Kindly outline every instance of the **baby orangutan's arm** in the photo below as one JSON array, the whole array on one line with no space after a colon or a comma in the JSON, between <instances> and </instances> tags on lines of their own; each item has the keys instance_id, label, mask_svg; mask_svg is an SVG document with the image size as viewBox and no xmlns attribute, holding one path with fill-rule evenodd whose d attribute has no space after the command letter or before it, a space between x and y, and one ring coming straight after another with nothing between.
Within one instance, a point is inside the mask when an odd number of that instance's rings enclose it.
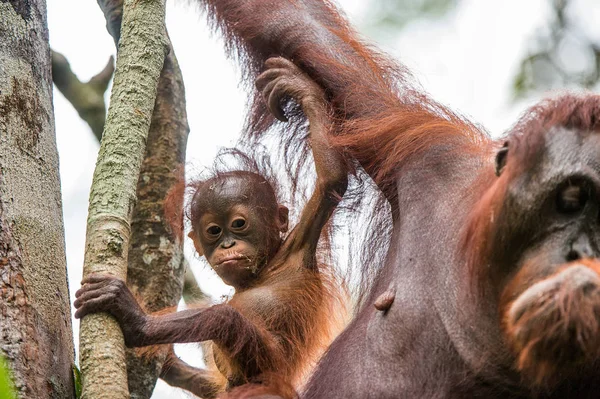
<instances>
[{"instance_id":1,"label":"baby orangutan's arm","mask_svg":"<svg viewBox=\"0 0 600 399\"><path fill-rule=\"evenodd\" d=\"M307 255L314 257L321 232L346 190L348 182L348 169L346 163L339 152L331 147L327 138L331 123L331 117L323 89L292 62L286 59L280 57L267 60L265 65L268 69L258 77L256 82L257 88L261 91L269 109L275 117L283 121L287 121L280 106L281 99L287 96L291 97L300 104L309 122L309 138L314 160L317 177L315 190L302 212L299 222L294 231L294 243L292 249L305 251ZM305 263L308 267L316 267L316 261L307 259Z\"/></svg>"}]
</instances>

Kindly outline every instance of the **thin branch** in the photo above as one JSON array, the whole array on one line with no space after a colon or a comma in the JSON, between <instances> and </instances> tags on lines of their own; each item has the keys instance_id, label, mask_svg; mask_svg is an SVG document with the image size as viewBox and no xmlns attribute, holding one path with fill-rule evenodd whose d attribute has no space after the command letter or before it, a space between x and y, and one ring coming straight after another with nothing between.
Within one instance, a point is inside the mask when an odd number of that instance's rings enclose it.
<instances>
[{"instance_id":1,"label":"thin branch","mask_svg":"<svg viewBox=\"0 0 600 399\"><path fill-rule=\"evenodd\" d=\"M58 89L73 106L83 120L87 123L98 140L100 141L104 127L106 114L106 105L104 96L114 72L114 58L111 56L104 69L86 83L81 82L73 72L68 61L64 55L52 50L52 75L54 83Z\"/></svg>"}]
</instances>

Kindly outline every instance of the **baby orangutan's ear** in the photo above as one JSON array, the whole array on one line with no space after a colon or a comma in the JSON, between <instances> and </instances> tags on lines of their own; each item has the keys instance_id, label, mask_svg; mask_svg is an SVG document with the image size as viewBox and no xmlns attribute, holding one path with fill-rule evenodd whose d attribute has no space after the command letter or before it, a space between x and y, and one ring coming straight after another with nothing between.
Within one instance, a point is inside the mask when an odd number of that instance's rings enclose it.
<instances>
[{"instance_id":1,"label":"baby orangutan's ear","mask_svg":"<svg viewBox=\"0 0 600 399\"><path fill-rule=\"evenodd\" d=\"M282 205L278 205L277 216L277 222L276 220L278 230L282 233L286 233L288 231L289 221L289 209L286 207Z\"/></svg>"},{"instance_id":2,"label":"baby orangutan's ear","mask_svg":"<svg viewBox=\"0 0 600 399\"><path fill-rule=\"evenodd\" d=\"M195 249L199 256L203 256L203 249L197 237L196 233L193 230L188 233L188 237L191 239L192 239Z\"/></svg>"}]
</instances>

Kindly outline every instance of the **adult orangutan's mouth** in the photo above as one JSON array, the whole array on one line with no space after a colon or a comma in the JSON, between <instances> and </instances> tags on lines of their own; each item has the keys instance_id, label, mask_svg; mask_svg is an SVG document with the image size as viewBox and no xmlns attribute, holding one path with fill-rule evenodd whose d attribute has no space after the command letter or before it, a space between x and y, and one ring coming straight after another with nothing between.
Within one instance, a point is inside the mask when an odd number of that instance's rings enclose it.
<instances>
[{"instance_id":1,"label":"adult orangutan's mouth","mask_svg":"<svg viewBox=\"0 0 600 399\"><path fill-rule=\"evenodd\" d=\"M600 286L600 278L596 272L589 268L583 265L573 265L546 279L531 286L516 299L510 307L508 316L512 323L518 322L521 317L532 308L539 306L542 302L557 299L560 290L579 291L584 294Z\"/></svg>"},{"instance_id":2,"label":"adult orangutan's mouth","mask_svg":"<svg viewBox=\"0 0 600 399\"><path fill-rule=\"evenodd\" d=\"M549 277L532 285L515 299L505 310L503 324L504 332L508 342L517 357L517 367L537 383L546 385L557 379L560 373L568 373L571 369L576 370L577 366L593 362L600 357L600 261L587 259L567 264Z\"/></svg>"}]
</instances>

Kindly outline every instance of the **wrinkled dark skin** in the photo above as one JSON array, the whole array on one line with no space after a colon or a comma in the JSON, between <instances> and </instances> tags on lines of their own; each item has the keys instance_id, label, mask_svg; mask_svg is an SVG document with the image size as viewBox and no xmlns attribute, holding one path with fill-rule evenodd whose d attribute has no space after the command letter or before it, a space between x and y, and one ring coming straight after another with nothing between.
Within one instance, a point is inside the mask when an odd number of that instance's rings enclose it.
<instances>
[{"instance_id":1,"label":"wrinkled dark skin","mask_svg":"<svg viewBox=\"0 0 600 399\"><path fill-rule=\"evenodd\" d=\"M346 189L348 172L339 154L328 145L326 135L328 119L322 90L289 61L279 58L266 62L267 70L257 83L275 115L284 118L278 101L285 96L294 98L302 107L310 122L311 141L317 175L316 189L302 212L299 223L283 241L280 235L288 229L288 209L277 202L272 189L262 177L253 173L236 171L225 173L207 181L199 188L192 201L192 215L199 215L192 222L191 238L199 255L203 255L222 280L236 289L236 293L228 303L201 309L191 309L161 316L145 314L123 281L107 275L91 275L84 278L74 301L76 319L95 312L108 312L119 321L127 346L135 347L159 344L212 341L218 371L198 370L183 363L171 353L161 377L171 384L188 390L203 398L210 398L225 390L232 390L229 397L286 398L294 396L291 386L320 342L319 337L328 333L327 318L323 313L329 297L328 288L321 280L316 258L317 243L323 228ZM266 373L279 376L265 384L245 385Z\"/></svg>"},{"instance_id":2,"label":"wrinkled dark skin","mask_svg":"<svg viewBox=\"0 0 600 399\"><path fill-rule=\"evenodd\" d=\"M76 292L76 298L74 305L77 310L75 314L75 318L81 318L86 314L101 311L108 307L114 309L113 316L119 320L123 320L122 329L126 346L132 347L142 339L147 321L147 317L145 313L139 305L133 295L127 287L125 282L117 278L104 275L93 274L83 280L81 284L85 286L85 290L81 289Z\"/></svg>"}]
</instances>

